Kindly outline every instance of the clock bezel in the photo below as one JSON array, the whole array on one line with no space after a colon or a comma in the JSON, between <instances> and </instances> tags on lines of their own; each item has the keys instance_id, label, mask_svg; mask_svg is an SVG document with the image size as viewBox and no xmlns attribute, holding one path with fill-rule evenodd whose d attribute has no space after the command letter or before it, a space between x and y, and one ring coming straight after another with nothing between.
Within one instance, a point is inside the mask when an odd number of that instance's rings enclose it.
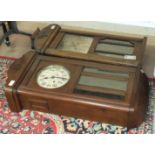
<instances>
[{"instance_id":1,"label":"clock bezel","mask_svg":"<svg viewBox=\"0 0 155 155\"><path fill-rule=\"evenodd\" d=\"M68 69L61 65L54 64L52 65L46 66L46 67L41 69L38 73L36 80L38 84L41 88L47 89L51 90L49 89L55 89L60 88L64 86L69 82L70 78L70 71ZM66 73L67 73L69 78L68 78L66 82L61 85L57 87L52 87L50 88L49 86L49 88L45 86L41 85L41 84L38 80L39 77L41 73L50 67L52 66L58 66L64 69Z\"/></svg>"}]
</instances>

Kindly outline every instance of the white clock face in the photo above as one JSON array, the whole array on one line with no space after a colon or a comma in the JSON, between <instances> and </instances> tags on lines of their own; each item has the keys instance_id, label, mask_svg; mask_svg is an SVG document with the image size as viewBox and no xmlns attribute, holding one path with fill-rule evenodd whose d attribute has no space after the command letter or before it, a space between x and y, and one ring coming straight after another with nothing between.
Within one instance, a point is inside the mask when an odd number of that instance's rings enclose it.
<instances>
[{"instance_id":1,"label":"white clock face","mask_svg":"<svg viewBox=\"0 0 155 155\"><path fill-rule=\"evenodd\" d=\"M47 89L52 89L59 88L63 86L69 81L70 77L70 73L65 67L58 65L52 65L48 66L41 70L38 74L37 78L37 82L39 86Z\"/></svg>"}]
</instances>

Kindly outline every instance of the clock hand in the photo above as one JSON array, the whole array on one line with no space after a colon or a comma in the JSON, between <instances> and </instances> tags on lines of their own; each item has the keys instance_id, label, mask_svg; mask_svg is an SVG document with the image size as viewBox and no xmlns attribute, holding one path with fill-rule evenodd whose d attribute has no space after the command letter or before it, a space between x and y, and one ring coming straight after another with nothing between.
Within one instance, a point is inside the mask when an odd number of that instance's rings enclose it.
<instances>
[{"instance_id":1,"label":"clock hand","mask_svg":"<svg viewBox=\"0 0 155 155\"><path fill-rule=\"evenodd\" d=\"M52 78L58 78L67 80L67 78L59 77L53 76L50 78L54 79Z\"/></svg>"},{"instance_id":2,"label":"clock hand","mask_svg":"<svg viewBox=\"0 0 155 155\"><path fill-rule=\"evenodd\" d=\"M48 79L50 77L43 77L45 78L41 78L44 79Z\"/></svg>"},{"instance_id":3,"label":"clock hand","mask_svg":"<svg viewBox=\"0 0 155 155\"><path fill-rule=\"evenodd\" d=\"M67 78L59 77L54 76L50 77L46 77L41 79L48 79L52 78L52 79L56 78L63 79L67 80Z\"/></svg>"}]
</instances>

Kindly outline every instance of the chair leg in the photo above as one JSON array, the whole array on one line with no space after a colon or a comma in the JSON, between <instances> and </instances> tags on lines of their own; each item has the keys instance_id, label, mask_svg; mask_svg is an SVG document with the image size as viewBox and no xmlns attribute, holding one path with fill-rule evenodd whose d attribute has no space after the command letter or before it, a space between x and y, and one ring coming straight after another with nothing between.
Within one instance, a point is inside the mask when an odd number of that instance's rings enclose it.
<instances>
[{"instance_id":1,"label":"chair leg","mask_svg":"<svg viewBox=\"0 0 155 155\"><path fill-rule=\"evenodd\" d=\"M8 31L7 30L5 23L2 23L3 33L4 31L4 36L6 36L5 38L5 42L7 46L10 46L10 43L9 36L7 36L6 37Z\"/></svg>"},{"instance_id":2,"label":"chair leg","mask_svg":"<svg viewBox=\"0 0 155 155\"><path fill-rule=\"evenodd\" d=\"M2 39L0 39L0 46L5 39L5 44L8 46L11 44L9 39L9 35L14 33L19 34L21 34L26 35L31 37L33 35L30 33L28 33L20 31L18 29L16 21L7 21L8 27L8 31L7 28L5 24L6 23L3 23L1 24L3 29L4 35Z\"/></svg>"},{"instance_id":3,"label":"chair leg","mask_svg":"<svg viewBox=\"0 0 155 155\"><path fill-rule=\"evenodd\" d=\"M15 21L9 21L7 22L9 27L9 28L12 32L13 33L21 34L31 36L33 35L30 33L19 31L17 26L17 22Z\"/></svg>"},{"instance_id":4,"label":"chair leg","mask_svg":"<svg viewBox=\"0 0 155 155\"><path fill-rule=\"evenodd\" d=\"M16 21L7 21L9 29L10 31L11 29L12 33L19 33L19 31L17 27Z\"/></svg>"}]
</instances>

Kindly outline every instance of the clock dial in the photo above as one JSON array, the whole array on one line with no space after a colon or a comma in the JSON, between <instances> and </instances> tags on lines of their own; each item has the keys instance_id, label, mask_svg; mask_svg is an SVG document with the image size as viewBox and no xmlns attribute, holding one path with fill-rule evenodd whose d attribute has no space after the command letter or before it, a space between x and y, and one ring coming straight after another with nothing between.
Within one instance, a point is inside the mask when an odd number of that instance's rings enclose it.
<instances>
[{"instance_id":1,"label":"clock dial","mask_svg":"<svg viewBox=\"0 0 155 155\"><path fill-rule=\"evenodd\" d=\"M64 67L60 65L51 65L49 66L48 66L41 70L38 74L37 78L37 82L39 86L47 89L52 89L59 88L65 85L70 79L70 74L69 70L68 70Z\"/></svg>"}]
</instances>

